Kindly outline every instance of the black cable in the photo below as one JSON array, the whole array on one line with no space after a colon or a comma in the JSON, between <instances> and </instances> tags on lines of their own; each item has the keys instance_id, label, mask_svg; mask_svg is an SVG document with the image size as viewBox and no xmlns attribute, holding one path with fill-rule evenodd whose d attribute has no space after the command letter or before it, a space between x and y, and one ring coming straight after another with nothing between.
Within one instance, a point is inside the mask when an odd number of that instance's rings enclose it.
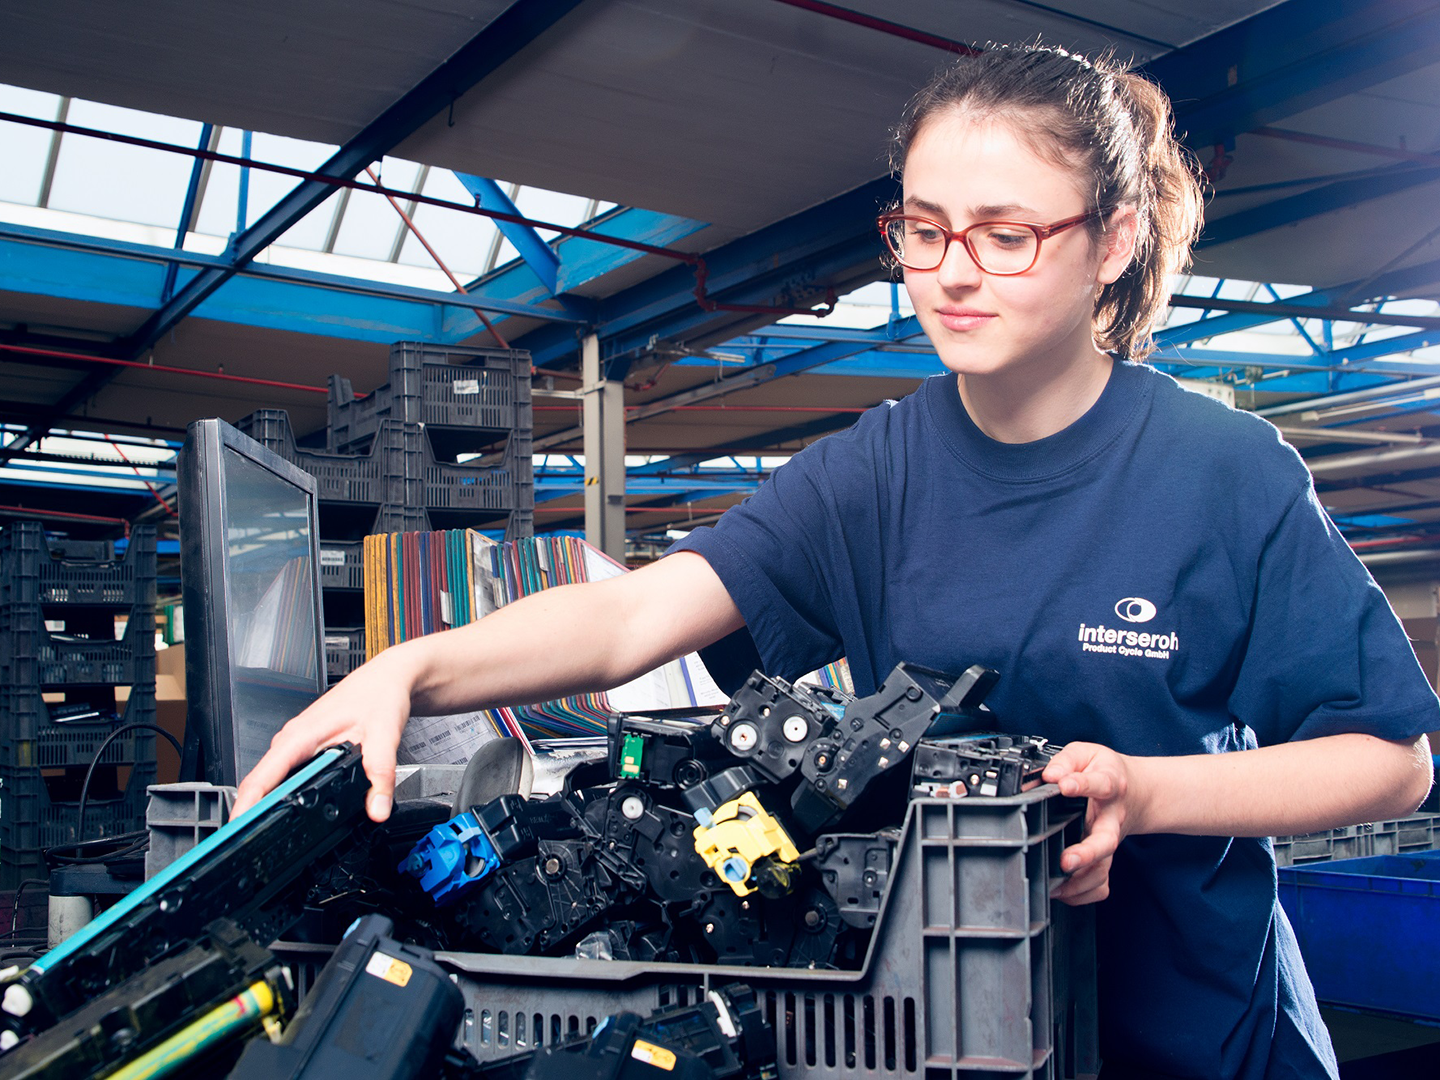
<instances>
[{"instance_id":1,"label":"black cable","mask_svg":"<svg viewBox=\"0 0 1440 1080\"><path fill-rule=\"evenodd\" d=\"M42 878L29 878L19 882L15 891L13 900L11 933L15 933L18 925L18 913L21 895L26 887L33 884L44 885L48 887L48 879Z\"/></svg>"},{"instance_id":2,"label":"black cable","mask_svg":"<svg viewBox=\"0 0 1440 1080\"><path fill-rule=\"evenodd\" d=\"M113 860L143 853L149 847L149 835L147 831L135 831L104 838L72 844L58 845L45 850L45 858L53 865L84 865L109 862ZM93 850L96 854L84 854Z\"/></svg>"},{"instance_id":3,"label":"black cable","mask_svg":"<svg viewBox=\"0 0 1440 1080\"><path fill-rule=\"evenodd\" d=\"M81 789L76 835L78 841L83 841L83 828L88 790L93 773L105 749L120 735L132 730L147 729L162 735L169 740L178 755L183 756L183 750L177 739L170 733L154 724L138 722L123 725L115 729L105 738L97 749L87 770Z\"/></svg>"}]
</instances>

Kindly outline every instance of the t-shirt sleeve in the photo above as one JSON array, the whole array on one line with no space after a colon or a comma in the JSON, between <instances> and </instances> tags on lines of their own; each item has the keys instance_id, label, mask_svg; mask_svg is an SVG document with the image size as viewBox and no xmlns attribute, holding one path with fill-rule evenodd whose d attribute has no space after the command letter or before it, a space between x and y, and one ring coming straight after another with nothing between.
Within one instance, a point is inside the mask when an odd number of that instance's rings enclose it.
<instances>
[{"instance_id":1,"label":"t-shirt sleeve","mask_svg":"<svg viewBox=\"0 0 1440 1080\"><path fill-rule=\"evenodd\" d=\"M1389 739L1409 738L1440 728L1440 706L1387 599L1338 532L1308 484L1287 508L1261 553L1250 633L1230 702L1231 714L1254 730L1260 745L1358 731Z\"/></svg>"},{"instance_id":2,"label":"t-shirt sleeve","mask_svg":"<svg viewBox=\"0 0 1440 1080\"><path fill-rule=\"evenodd\" d=\"M731 692L757 665L772 674L792 679L840 658L843 649L832 604L833 567L844 543L835 525L834 495L828 482L827 456L819 443L800 453L775 471L753 496L726 512L714 526L695 529L666 552L693 551L703 556L717 573L745 620L745 629L700 652L721 689Z\"/></svg>"}]
</instances>

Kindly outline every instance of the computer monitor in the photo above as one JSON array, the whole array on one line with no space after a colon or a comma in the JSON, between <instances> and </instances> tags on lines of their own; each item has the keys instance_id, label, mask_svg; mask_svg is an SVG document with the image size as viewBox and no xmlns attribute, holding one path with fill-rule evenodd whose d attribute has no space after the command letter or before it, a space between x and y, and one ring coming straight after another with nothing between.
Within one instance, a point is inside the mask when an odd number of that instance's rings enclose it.
<instances>
[{"instance_id":1,"label":"computer monitor","mask_svg":"<svg viewBox=\"0 0 1440 1080\"><path fill-rule=\"evenodd\" d=\"M207 419L190 424L178 461L179 514L188 709L182 779L233 785L246 775L268 748L272 735L326 690L315 479L221 420Z\"/></svg>"}]
</instances>

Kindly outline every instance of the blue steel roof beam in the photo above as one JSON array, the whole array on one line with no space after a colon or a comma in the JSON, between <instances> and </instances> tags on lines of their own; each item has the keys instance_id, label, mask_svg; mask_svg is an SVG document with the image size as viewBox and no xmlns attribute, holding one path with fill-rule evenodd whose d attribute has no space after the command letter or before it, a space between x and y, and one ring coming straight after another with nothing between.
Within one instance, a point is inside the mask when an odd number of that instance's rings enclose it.
<instances>
[{"instance_id":1,"label":"blue steel roof beam","mask_svg":"<svg viewBox=\"0 0 1440 1080\"><path fill-rule=\"evenodd\" d=\"M709 271L708 288L711 298L738 303L771 301L789 283L802 279L824 279L827 275L862 276L873 267L872 281L882 276L880 239L873 225L876 214L896 196L897 184L886 176L703 254ZM736 312L706 312L695 302L695 274L690 266L673 266L599 303L595 325L608 356L646 347L653 340L668 340L718 331L736 322ZM577 353L575 336L543 327L523 336L516 344L529 349L537 367L554 366ZM753 323L756 316L741 317Z\"/></svg>"},{"instance_id":2,"label":"blue steel roof beam","mask_svg":"<svg viewBox=\"0 0 1440 1080\"><path fill-rule=\"evenodd\" d=\"M459 50L337 151L317 172L317 176L347 180L374 162L555 25L583 0L516 0ZM202 270L120 344L126 359L137 359L246 264L333 193L336 187L318 178L302 181L254 224L233 236L225 249L225 266ZM0 461L45 433L49 427L115 377L114 369L89 374L51 406L46 417L0 451Z\"/></svg>"},{"instance_id":3,"label":"blue steel roof beam","mask_svg":"<svg viewBox=\"0 0 1440 1080\"><path fill-rule=\"evenodd\" d=\"M174 247L183 251L185 239L193 224L203 177L209 164L206 160L197 157L194 161L181 212ZM179 263L172 261L167 264L165 280L161 292L161 304L168 302L172 298ZM202 127L198 145L203 149L209 149L215 127L206 122Z\"/></svg>"},{"instance_id":4,"label":"blue steel roof beam","mask_svg":"<svg viewBox=\"0 0 1440 1080\"><path fill-rule=\"evenodd\" d=\"M525 265L535 274L550 296L557 293L560 258L530 225L502 220L494 220L500 232L514 247ZM520 217L520 212L508 195L491 179L456 171L455 176L474 197L481 208Z\"/></svg>"},{"instance_id":5,"label":"blue steel roof beam","mask_svg":"<svg viewBox=\"0 0 1440 1080\"><path fill-rule=\"evenodd\" d=\"M1361 279L1287 298L1283 304L1295 308L1326 308L1339 304L1358 289L1364 289L1368 298L1402 295L1440 283L1440 259L1365 279ZM1182 345L1188 342L1251 328L1284 318L1290 313L1283 308L1261 303L1236 302L1225 302L1239 309L1232 313L1160 329L1153 335L1158 345ZM1425 326L1431 319L1416 320ZM1331 317L1347 319L1333 312Z\"/></svg>"},{"instance_id":6,"label":"blue steel roof beam","mask_svg":"<svg viewBox=\"0 0 1440 1080\"><path fill-rule=\"evenodd\" d=\"M1152 60L1140 70L1158 79L1175 104L1179 126L1193 146L1206 147L1229 142L1233 137L1440 61L1440 4L1433 0L1288 0L1187 46Z\"/></svg>"},{"instance_id":7,"label":"blue steel roof beam","mask_svg":"<svg viewBox=\"0 0 1440 1080\"><path fill-rule=\"evenodd\" d=\"M1289 321L1296 331L1300 338L1306 342L1315 356L1322 356L1328 352L1333 345L1333 339L1330 320L1322 318L1323 334L1328 345L1324 347L1317 343L1306 329L1301 319L1297 317L1291 316ZM1281 297L1271 284L1265 283L1264 288L1270 295L1273 301L1278 303L1283 302Z\"/></svg>"},{"instance_id":8,"label":"blue steel roof beam","mask_svg":"<svg viewBox=\"0 0 1440 1080\"><path fill-rule=\"evenodd\" d=\"M221 265L223 257L104 238L89 237L9 223L0 223L0 243L0 253L0 288L24 292L39 291L25 286L26 280L36 276L23 255L21 245L114 257L112 261L161 264L173 263L200 269ZM442 308L485 308L526 318L573 323L585 322L583 314L569 314L560 310L461 294L322 273L275 265L253 263L238 272L238 276L311 285L318 289L411 300ZM132 292L106 302L138 306L154 296L157 290L147 277L136 281ZM64 293L62 281L45 281L44 294L84 299L85 295ZM226 321L226 316L214 310L218 301L211 299L206 305L206 316ZM314 313L302 305L297 315L306 316Z\"/></svg>"},{"instance_id":9,"label":"blue steel roof beam","mask_svg":"<svg viewBox=\"0 0 1440 1080\"><path fill-rule=\"evenodd\" d=\"M1284 355L1196 348L1168 348L1155 354L1152 359L1157 362L1188 364L1192 366L1219 366L1233 368L1256 368L1272 370L1315 371L1362 371L1373 374L1412 376L1440 374L1440 359L1384 360L1379 358L1440 343L1440 331L1426 331L1370 343L1357 349L1349 349L1322 357L1303 355Z\"/></svg>"},{"instance_id":10,"label":"blue steel roof beam","mask_svg":"<svg viewBox=\"0 0 1440 1080\"><path fill-rule=\"evenodd\" d=\"M559 259L556 301L567 310L592 322L594 318L594 302L572 291L645 255L637 250L575 236L566 236L557 241L554 249ZM586 225L587 229L599 234L665 248L707 226L705 222L634 208L619 208ZM544 290L521 260L516 260L467 284L467 291L523 304L544 298ZM451 342L465 341L483 328L474 312L457 313L446 321L443 340Z\"/></svg>"}]
</instances>

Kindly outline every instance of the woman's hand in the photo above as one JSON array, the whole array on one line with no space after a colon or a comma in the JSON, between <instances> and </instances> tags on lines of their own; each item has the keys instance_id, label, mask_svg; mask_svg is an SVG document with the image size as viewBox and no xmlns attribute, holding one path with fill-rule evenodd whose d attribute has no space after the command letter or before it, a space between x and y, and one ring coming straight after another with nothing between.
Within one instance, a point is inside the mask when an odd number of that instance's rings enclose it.
<instances>
[{"instance_id":1,"label":"woman's hand","mask_svg":"<svg viewBox=\"0 0 1440 1080\"><path fill-rule=\"evenodd\" d=\"M348 741L362 748L362 766L372 785L366 801L367 814L378 823L390 815L395 782L396 756L400 735L411 711L411 683L406 674L403 653L397 646L361 666L287 724L273 737L270 749L239 786L232 817L251 807L295 769L326 747Z\"/></svg>"},{"instance_id":2,"label":"woman's hand","mask_svg":"<svg viewBox=\"0 0 1440 1080\"><path fill-rule=\"evenodd\" d=\"M1130 758L1097 744L1076 742L1066 745L1049 763L1043 773L1043 780L1057 785L1064 796L1088 798L1084 839L1061 853L1061 869L1072 876L1052 891L1052 897L1068 904L1079 905L1099 902L1109 895L1109 875L1115 851L1124 837L1137 829L1136 813L1139 800Z\"/></svg>"}]
</instances>

